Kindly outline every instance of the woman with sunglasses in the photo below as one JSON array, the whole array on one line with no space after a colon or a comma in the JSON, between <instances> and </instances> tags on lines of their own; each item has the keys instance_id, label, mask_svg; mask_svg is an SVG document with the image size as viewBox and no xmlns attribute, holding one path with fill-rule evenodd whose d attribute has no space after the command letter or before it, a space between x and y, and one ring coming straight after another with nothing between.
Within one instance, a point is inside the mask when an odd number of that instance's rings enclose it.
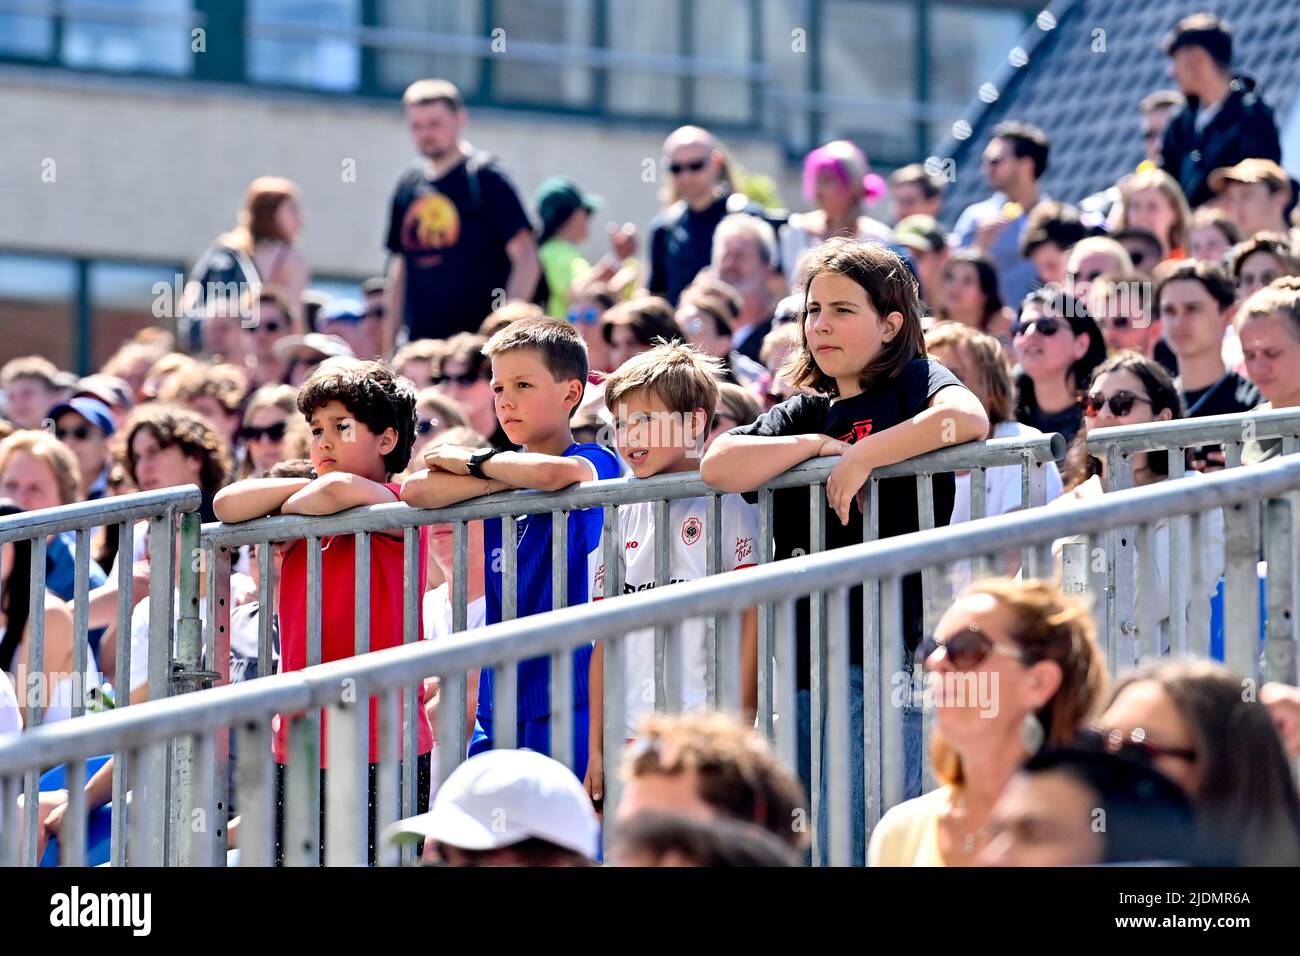
<instances>
[{"instance_id":1,"label":"woman with sunglasses","mask_svg":"<svg viewBox=\"0 0 1300 956\"><path fill-rule=\"evenodd\" d=\"M409 468L417 470L423 467L423 453L432 440L455 428L468 428L468 414L463 406L439 389L431 387L418 392L416 403L417 422ZM478 445L469 447L482 447L487 441L480 441Z\"/></svg>"},{"instance_id":2,"label":"woman with sunglasses","mask_svg":"<svg viewBox=\"0 0 1300 956\"><path fill-rule=\"evenodd\" d=\"M1154 662L1121 678L1094 730L1114 748L1133 747L1148 755L1158 769L1188 793L1197 814L1203 850L1208 858L1222 865L1300 865L1300 802L1284 749L1267 707L1243 690L1248 683L1213 661L1184 659Z\"/></svg>"},{"instance_id":3,"label":"woman with sunglasses","mask_svg":"<svg viewBox=\"0 0 1300 956\"><path fill-rule=\"evenodd\" d=\"M238 479L264 477L270 468L278 462L305 457L302 453L310 438L296 408L296 389L286 385L266 385L254 392L247 402L238 436L243 452L237 475ZM286 447L286 437L297 440L297 446L291 450Z\"/></svg>"},{"instance_id":4,"label":"woman with sunglasses","mask_svg":"<svg viewBox=\"0 0 1300 956\"><path fill-rule=\"evenodd\" d=\"M869 866L970 866L988 841L986 822L1003 789L1028 758L1045 744L1058 747L1072 739L1078 726L1095 712L1104 691L1106 675L1091 616L1083 602L1065 595L1051 582L990 578L975 583L961 593L917 651L925 672L927 704L934 705L935 723L931 757L939 788L889 809L873 832L868 852Z\"/></svg>"},{"instance_id":5,"label":"woman with sunglasses","mask_svg":"<svg viewBox=\"0 0 1300 956\"><path fill-rule=\"evenodd\" d=\"M1108 360L1097 368L1084 401L1084 430L1077 436L1065 460L1064 471L1067 490L1059 501L1072 501L1104 494L1109 490L1106 455L1090 455L1085 442L1094 429L1174 420L1185 417L1182 399L1167 371L1157 362L1130 350ZM1202 568L1207 590L1199 597L1190 595L1186 614L1206 614L1224 566L1224 528L1221 510L1213 509L1203 514L1201 542L1196 554ZM1170 519L1165 518L1154 522L1156 588L1153 595L1147 595L1139 585L1135 591L1137 619L1142 620L1146 601L1153 599L1162 648L1167 646L1169 625ZM1166 479L1169 474L1167 452L1136 453L1132 458L1132 484L1139 487ZM1106 588L1105 572L1094 572L1091 582L1092 594L1103 595ZM1063 544L1085 541L1083 536L1056 541L1054 548L1058 550ZM1141 568L1141 552L1137 549L1134 568Z\"/></svg>"},{"instance_id":6,"label":"woman with sunglasses","mask_svg":"<svg viewBox=\"0 0 1300 956\"><path fill-rule=\"evenodd\" d=\"M1022 303L1019 317L1011 329L1013 349L1018 365L1016 377L1017 402L1016 419L1046 434L1058 432L1070 443L1081 427L1083 418L1080 391L1106 355L1103 335L1084 305L1071 297L1060 287L1047 286L1030 293Z\"/></svg>"}]
</instances>

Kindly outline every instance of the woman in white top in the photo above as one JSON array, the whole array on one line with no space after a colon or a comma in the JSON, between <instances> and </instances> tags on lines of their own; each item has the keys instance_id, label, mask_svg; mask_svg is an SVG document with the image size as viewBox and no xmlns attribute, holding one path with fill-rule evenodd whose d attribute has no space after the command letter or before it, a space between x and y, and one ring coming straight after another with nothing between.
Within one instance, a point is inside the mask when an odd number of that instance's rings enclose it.
<instances>
[{"instance_id":1,"label":"woman in white top","mask_svg":"<svg viewBox=\"0 0 1300 956\"><path fill-rule=\"evenodd\" d=\"M810 152L804 160L803 189L806 199L817 207L808 212L792 214L780 234L781 266L792 287L798 272L798 261L802 254L833 235L883 242L892 241L892 232L886 225L862 213L863 200L874 202L884 196L888 186L878 174L870 173L866 157L858 147L848 141L841 140L829 143Z\"/></svg>"},{"instance_id":2,"label":"woman in white top","mask_svg":"<svg viewBox=\"0 0 1300 956\"><path fill-rule=\"evenodd\" d=\"M872 832L867 861L872 866L969 866L987 841L985 823L1003 788L1027 758L1044 744L1057 745L1070 740L1083 722L1094 714L1104 690L1106 674L1087 607L1048 582L989 578L976 583L962 593L922 644L918 655L926 671L927 703L935 706L935 729L931 757L941 787L889 809Z\"/></svg>"},{"instance_id":3,"label":"woman in white top","mask_svg":"<svg viewBox=\"0 0 1300 956\"><path fill-rule=\"evenodd\" d=\"M1104 361L1095 371L1084 402L1084 425L1065 460L1067 490L1060 500L1071 501L1104 494L1109 489L1106 457L1089 455L1086 445L1087 437L1094 429L1166 421L1184 417L1183 400L1168 373L1159 363L1131 350ZM1204 513L1200 543L1191 542L1191 560L1199 562L1204 590L1200 595L1190 594L1185 614L1208 616L1210 603L1224 568L1224 526L1222 512L1216 508ZM1147 594L1136 577L1135 619L1142 621L1148 601L1153 603L1162 651L1169 647L1171 554L1169 536L1171 520L1162 518L1154 523L1155 565L1155 589ZM1138 487L1165 480L1168 475L1167 453L1151 452L1132 456L1133 486ZM1089 590L1096 596L1095 612L1100 618L1106 593L1105 571L1093 572ZM1053 547L1058 553L1062 544L1086 540L1081 536L1057 541ZM1135 544L1135 569L1141 568L1140 542ZM1142 635L1138 635L1139 647L1144 646Z\"/></svg>"}]
</instances>

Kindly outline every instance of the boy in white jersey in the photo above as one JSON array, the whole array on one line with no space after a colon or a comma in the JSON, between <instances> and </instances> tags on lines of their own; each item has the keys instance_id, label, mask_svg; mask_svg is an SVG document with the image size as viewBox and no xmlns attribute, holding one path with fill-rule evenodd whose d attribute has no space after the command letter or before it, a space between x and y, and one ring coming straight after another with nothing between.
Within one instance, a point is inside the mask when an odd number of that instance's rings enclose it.
<instances>
[{"instance_id":1,"label":"boy in white jersey","mask_svg":"<svg viewBox=\"0 0 1300 956\"><path fill-rule=\"evenodd\" d=\"M719 361L680 343L662 344L625 362L605 380L605 401L615 423L618 452L636 478L696 470L718 401ZM708 497L700 497L669 502L669 580L671 584L707 576ZM622 506L619 513L620 567L624 595L655 586L655 503L647 502ZM654 710L655 642L652 628L625 638L624 706L626 738L631 739L641 718ZM732 571L757 563L758 530L756 509L736 493L722 496L721 572ZM697 619L684 622L681 633L681 702L684 710L699 710L707 703L705 621ZM603 700L604 646L598 642L591 659L590 688L589 761L585 784L594 801L603 799ZM740 687L744 720L752 724L756 705L757 613L751 608L742 614ZM597 582L604 582L604 565L597 568Z\"/></svg>"}]
</instances>

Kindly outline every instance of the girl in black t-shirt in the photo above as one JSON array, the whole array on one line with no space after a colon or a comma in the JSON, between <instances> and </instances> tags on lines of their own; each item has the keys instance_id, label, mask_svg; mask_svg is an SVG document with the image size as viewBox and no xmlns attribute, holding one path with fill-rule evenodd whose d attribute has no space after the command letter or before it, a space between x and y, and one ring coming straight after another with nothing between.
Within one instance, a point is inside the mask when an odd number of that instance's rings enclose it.
<instances>
[{"instance_id":1,"label":"girl in black t-shirt","mask_svg":"<svg viewBox=\"0 0 1300 956\"><path fill-rule=\"evenodd\" d=\"M945 446L984 438L990 426L981 403L944 366L925 357L917 285L904 261L885 246L833 238L808 253L799 277L805 300L799 343L783 373L793 386L811 388L818 394L798 395L774 407L753 424L736 428L716 439L701 461L701 476L723 492L748 492L807 459L820 456L841 456L827 482L826 548L862 542L861 492L874 470ZM849 666L853 859L865 859L862 727L864 670L861 640L851 639L849 661L827 661L829 667ZM810 664L807 601L796 608L798 659L795 664L799 709L796 719L801 779L810 788ZM915 480L886 478L879 487L879 532L881 538L918 529ZM775 505L774 556L778 560L810 551L807 507ZM922 625L919 574L903 579L904 651L916 645ZM920 791L920 720L908 724L905 713L905 792ZM935 477L935 524L947 524L952 504L952 476ZM861 595L850 596L850 635L861 635ZM825 818L815 823L825 833ZM826 739L816 743L825 752Z\"/></svg>"}]
</instances>

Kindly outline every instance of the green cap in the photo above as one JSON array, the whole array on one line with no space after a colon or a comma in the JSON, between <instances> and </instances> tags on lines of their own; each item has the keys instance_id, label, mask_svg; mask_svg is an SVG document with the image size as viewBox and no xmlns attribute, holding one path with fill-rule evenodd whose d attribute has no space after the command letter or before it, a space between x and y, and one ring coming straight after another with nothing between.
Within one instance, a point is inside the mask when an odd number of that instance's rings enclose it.
<instances>
[{"instance_id":1,"label":"green cap","mask_svg":"<svg viewBox=\"0 0 1300 956\"><path fill-rule=\"evenodd\" d=\"M947 242L946 235L937 220L928 215L918 214L906 217L898 222L895 227L895 237L897 242L919 251L935 252L943 248Z\"/></svg>"},{"instance_id":2,"label":"green cap","mask_svg":"<svg viewBox=\"0 0 1300 956\"><path fill-rule=\"evenodd\" d=\"M542 235L548 237L555 233L573 213L583 208L593 212L602 205L604 199L593 194L584 193L571 179L561 176L555 176L547 179L540 185L535 196L535 204L542 222Z\"/></svg>"}]
</instances>

